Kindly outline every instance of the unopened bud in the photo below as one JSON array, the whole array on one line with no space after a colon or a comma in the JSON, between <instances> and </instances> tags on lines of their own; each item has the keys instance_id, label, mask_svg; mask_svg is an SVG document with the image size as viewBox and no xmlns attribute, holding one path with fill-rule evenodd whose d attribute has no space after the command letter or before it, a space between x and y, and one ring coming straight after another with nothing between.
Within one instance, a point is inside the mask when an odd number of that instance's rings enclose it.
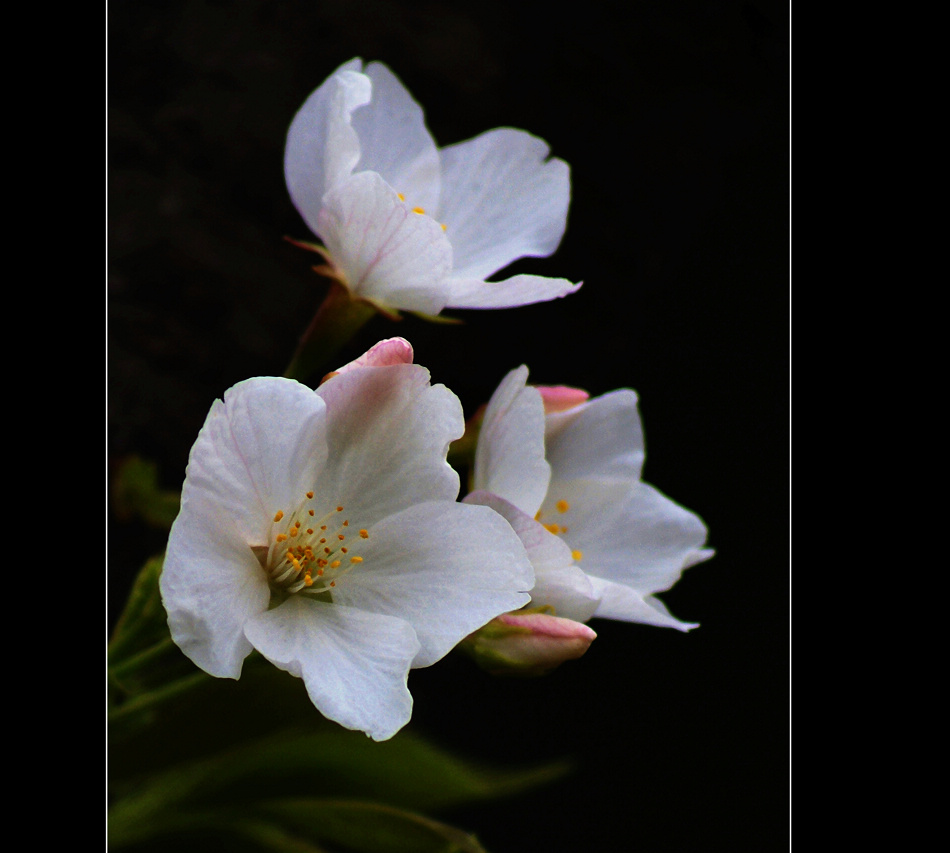
<instances>
[{"instance_id":1,"label":"unopened bud","mask_svg":"<svg viewBox=\"0 0 950 853\"><path fill-rule=\"evenodd\" d=\"M535 386L541 394L546 414L563 411L573 408L589 400L589 393L582 389L566 386Z\"/></svg>"},{"instance_id":2,"label":"unopened bud","mask_svg":"<svg viewBox=\"0 0 950 853\"><path fill-rule=\"evenodd\" d=\"M502 614L462 641L461 647L475 659L479 666L494 675L532 676L545 674L563 662L581 657L596 637L596 633L585 624L543 612L524 611Z\"/></svg>"}]
</instances>

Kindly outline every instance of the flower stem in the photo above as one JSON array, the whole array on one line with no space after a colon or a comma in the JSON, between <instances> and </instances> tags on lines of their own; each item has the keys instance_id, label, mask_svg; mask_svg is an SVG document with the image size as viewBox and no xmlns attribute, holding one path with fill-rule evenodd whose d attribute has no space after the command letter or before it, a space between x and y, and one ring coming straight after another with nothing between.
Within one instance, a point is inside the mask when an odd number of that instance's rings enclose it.
<instances>
[{"instance_id":1,"label":"flower stem","mask_svg":"<svg viewBox=\"0 0 950 853\"><path fill-rule=\"evenodd\" d=\"M186 692L194 687L206 682L211 677L203 672L196 672L158 689L137 696L113 710L109 710L108 719L110 723L117 722L142 711L151 709Z\"/></svg>"},{"instance_id":2,"label":"flower stem","mask_svg":"<svg viewBox=\"0 0 950 853\"><path fill-rule=\"evenodd\" d=\"M347 288L338 282L334 281L304 334L284 376L306 382L322 364L327 372L331 369L329 361L377 311L368 301L353 298Z\"/></svg>"}]
</instances>

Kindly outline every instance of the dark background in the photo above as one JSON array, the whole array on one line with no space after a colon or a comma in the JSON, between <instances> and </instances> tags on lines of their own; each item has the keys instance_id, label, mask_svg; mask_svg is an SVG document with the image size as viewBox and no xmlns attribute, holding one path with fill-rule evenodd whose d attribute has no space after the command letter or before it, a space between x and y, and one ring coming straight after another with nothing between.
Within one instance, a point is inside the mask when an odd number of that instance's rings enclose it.
<instances>
[{"instance_id":1,"label":"dark background","mask_svg":"<svg viewBox=\"0 0 950 853\"><path fill-rule=\"evenodd\" d=\"M374 319L340 359L352 358L380 338L400 333L414 344L417 360L460 396L468 414L485 401L506 371L527 362L537 383L581 385L596 394L627 385L639 391L648 449L645 479L705 518L717 557L690 570L664 599L677 617L702 623L692 634L598 620L598 638L586 657L538 681L493 680L460 658L412 673L413 727L466 756L514 765L571 755L579 768L569 779L528 796L446 816L473 831L491 851L772 851L788 847L789 521L789 231L788 8L770 2L542 3L264 2L179 2L109 4L109 463L135 452L157 461L163 487L179 489L189 449L213 399L242 378L282 372L325 287L309 270L312 258L281 239L310 236L288 198L281 173L284 133L297 107L339 64L355 56L387 62L424 107L436 143L446 145L507 124L542 136L572 168L573 197L566 236L553 258L520 261L505 273L532 272L585 281L579 293L562 301L502 311L455 312L466 324L455 327ZM108 619L113 620L138 565L163 547L164 535L139 523L111 520Z\"/></svg>"}]
</instances>

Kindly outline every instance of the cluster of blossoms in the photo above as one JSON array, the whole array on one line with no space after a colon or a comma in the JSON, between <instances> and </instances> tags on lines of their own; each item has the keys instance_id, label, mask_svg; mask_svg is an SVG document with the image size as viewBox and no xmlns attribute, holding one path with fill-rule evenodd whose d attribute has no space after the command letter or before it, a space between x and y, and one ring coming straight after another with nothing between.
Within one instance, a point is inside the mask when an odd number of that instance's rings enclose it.
<instances>
[{"instance_id":1,"label":"cluster of blossoms","mask_svg":"<svg viewBox=\"0 0 950 853\"><path fill-rule=\"evenodd\" d=\"M584 623L600 617L689 630L654 597L674 584L684 569L711 556L702 520L639 479L645 455L635 393L624 389L592 399L581 389L529 386L524 365L503 378L479 421L471 490L460 502L460 476L447 462L448 447L466 432L461 402L447 387L433 384L405 339L392 337L327 376L316 389L289 378L256 377L237 384L213 405L189 457L180 513L170 534L160 586L172 636L185 655L212 676L238 678L252 650L304 681L314 705L327 717L381 741L394 735L411 717L408 671L433 664L461 644L496 668L540 672L585 652L596 634ZM564 232L570 190L567 164L549 157L546 143L522 131L502 128L441 150L434 146L420 108L386 66L354 60L335 72L303 105L288 133L285 167L290 194L306 222L321 239L329 273L350 295L388 313L406 309L434 315L444 308L505 307L565 296L579 286L564 280L520 275L498 283L484 280L520 256L551 254Z\"/></svg>"}]
</instances>

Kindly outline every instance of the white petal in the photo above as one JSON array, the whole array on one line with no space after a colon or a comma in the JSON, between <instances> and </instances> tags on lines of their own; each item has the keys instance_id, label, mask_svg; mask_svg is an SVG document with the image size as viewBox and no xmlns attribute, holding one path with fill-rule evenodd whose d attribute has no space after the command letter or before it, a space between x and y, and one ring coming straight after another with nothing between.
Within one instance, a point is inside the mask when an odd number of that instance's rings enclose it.
<instances>
[{"instance_id":1,"label":"white petal","mask_svg":"<svg viewBox=\"0 0 950 853\"><path fill-rule=\"evenodd\" d=\"M350 174L360 158L360 143L350 121L354 110L370 101L371 85L369 77L360 73L361 61L355 58L342 66L308 97L291 122L285 144L284 165L286 183L294 204L311 230L323 237L319 230L318 217L325 191Z\"/></svg>"},{"instance_id":2,"label":"white petal","mask_svg":"<svg viewBox=\"0 0 950 853\"><path fill-rule=\"evenodd\" d=\"M548 606L553 607L557 616L584 623L593 616L599 602L586 575L573 561L571 549L562 539L549 532L544 526L503 499L484 491L474 491L465 497L463 502L488 506L507 520L525 547L535 573L535 584L531 591L531 607Z\"/></svg>"},{"instance_id":3,"label":"white petal","mask_svg":"<svg viewBox=\"0 0 950 853\"><path fill-rule=\"evenodd\" d=\"M357 527L367 527L384 517L421 501L438 500L454 501L459 492L459 474L446 463L447 446L464 433L464 419L460 400L443 385L429 386L429 371L418 365L406 364L355 369L334 376L316 391L327 403L329 457L323 481Z\"/></svg>"},{"instance_id":4,"label":"white petal","mask_svg":"<svg viewBox=\"0 0 950 853\"><path fill-rule=\"evenodd\" d=\"M631 481L639 480L644 460L644 445L642 427L637 408L637 396L632 390L624 389L606 394L562 412L548 414L546 421L546 437L547 457L552 469L552 479L572 480L582 478L621 479Z\"/></svg>"},{"instance_id":5,"label":"white petal","mask_svg":"<svg viewBox=\"0 0 950 853\"><path fill-rule=\"evenodd\" d=\"M534 581L532 568L521 542L504 519L486 507L447 502L435 502L415 505L372 526L360 552L365 562L341 579L333 597L341 603L399 617L412 625L422 645L412 666L425 667L440 659L461 640L499 614L525 606L530 599L527 593Z\"/></svg>"},{"instance_id":6,"label":"white petal","mask_svg":"<svg viewBox=\"0 0 950 853\"><path fill-rule=\"evenodd\" d=\"M289 511L313 485L327 457L325 407L323 400L308 387L293 380L276 377L258 377L238 383L225 393L224 402L215 402L192 450L186 472L186 486L205 491L231 521L237 538L250 545L267 544L272 516L279 510Z\"/></svg>"},{"instance_id":7,"label":"white petal","mask_svg":"<svg viewBox=\"0 0 950 853\"><path fill-rule=\"evenodd\" d=\"M571 547L582 552L581 567L588 576L620 583L645 596L668 589L679 579L684 568L712 555L711 550L702 548L708 531L698 516L673 501L646 483L626 484L610 481L588 481L559 482L557 492L552 486L552 495L563 494L571 508L560 517L568 529L565 539Z\"/></svg>"},{"instance_id":8,"label":"white petal","mask_svg":"<svg viewBox=\"0 0 950 853\"><path fill-rule=\"evenodd\" d=\"M183 491L182 508L170 532L160 585L163 604L166 609L171 636L184 654L203 670L214 676L236 678L240 676L244 659L252 649L243 632L247 620L266 609L271 594L262 568L248 544L235 536L226 513L208 492L193 489L186 483Z\"/></svg>"},{"instance_id":9,"label":"white petal","mask_svg":"<svg viewBox=\"0 0 950 853\"><path fill-rule=\"evenodd\" d=\"M372 97L369 103L355 111L352 120L353 127L358 133L361 155L356 171L375 171L391 186L405 195L410 207L418 206L434 212L438 204L440 181L440 160L436 146L425 124L423 110L391 70L380 62L368 64L364 71L372 83Z\"/></svg>"},{"instance_id":10,"label":"white petal","mask_svg":"<svg viewBox=\"0 0 950 853\"><path fill-rule=\"evenodd\" d=\"M652 596L645 596L627 586L592 577L592 583L596 592L601 596L601 602L595 614L596 617L654 625L660 627L669 627L686 632L697 627L699 623L685 623L672 616L662 602Z\"/></svg>"},{"instance_id":11,"label":"white petal","mask_svg":"<svg viewBox=\"0 0 950 853\"><path fill-rule=\"evenodd\" d=\"M315 706L327 717L348 728L364 731L375 740L385 740L393 735L409 721L413 701L407 687L408 669L420 645L411 627L401 619L293 596L276 608L261 614L249 622L246 628L248 639L273 664L304 680L309 695Z\"/></svg>"},{"instance_id":12,"label":"white petal","mask_svg":"<svg viewBox=\"0 0 950 853\"><path fill-rule=\"evenodd\" d=\"M573 293L581 287L581 283L574 284L568 280L521 274L498 282L488 282L476 279L451 278L448 282L447 307L461 309L484 309L513 307L547 301L565 296Z\"/></svg>"},{"instance_id":13,"label":"white petal","mask_svg":"<svg viewBox=\"0 0 950 853\"><path fill-rule=\"evenodd\" d=\"M254 378L238 384L227 391L222 402L216 400L191 451L182 492L182 507L170 533L161 583L162 594L174 640L196 664L212 674L237 678L244 658L250 650L241 630L248 616L266 608L269 597L267 582L251 546L267 545L274 512L291 510L315 481L327 455L324 402L312 390L292 380L280 378Z\"/></svg>"},{"instance_id":14,"label":"white petal","mask_svg":"<svg viewBox=\"0 0 950 853\"><path fill-rule=\"evenodd\" d=\"M450 244L438 223L426 214L415 213L380 176L372 172L361 172L334 186L325 195L317 229L338 268L342 271L351 292L386 307L438 314L445 305L447 290L443 283L451 270L452 252Z\"/></svg>"},{"instance_id":15,"label":"white petal","mask_svg":"<svg viewBox=\"0 0 950 853\"><path fill-rule=\"evenodd\" d=\"M541 506L548 488L551 468L545 460L544 433L545 416L542 398L538 390L526 386L528 371L524 365L510 372L498 386L487 406L479 434L475 457L473 482L475 489L488 491L507 500L532 517Z\"/></svg>"},{"instance_id":16,"label":"white petal","mask_svg":"<svg viewBox=\"0 0 950 853\"><path fill-rule=\"evenodd\" d=\"M549 147L544 141L521 130L501 128L486 132L475 138L442 149L442 191L438 217L447 227L454 253L455 275L461 279L483 279L521 257L549 255L555 251L565 230L570 196L569 166L560 159L548 159Z\"/></svg>"}]
</instances>

